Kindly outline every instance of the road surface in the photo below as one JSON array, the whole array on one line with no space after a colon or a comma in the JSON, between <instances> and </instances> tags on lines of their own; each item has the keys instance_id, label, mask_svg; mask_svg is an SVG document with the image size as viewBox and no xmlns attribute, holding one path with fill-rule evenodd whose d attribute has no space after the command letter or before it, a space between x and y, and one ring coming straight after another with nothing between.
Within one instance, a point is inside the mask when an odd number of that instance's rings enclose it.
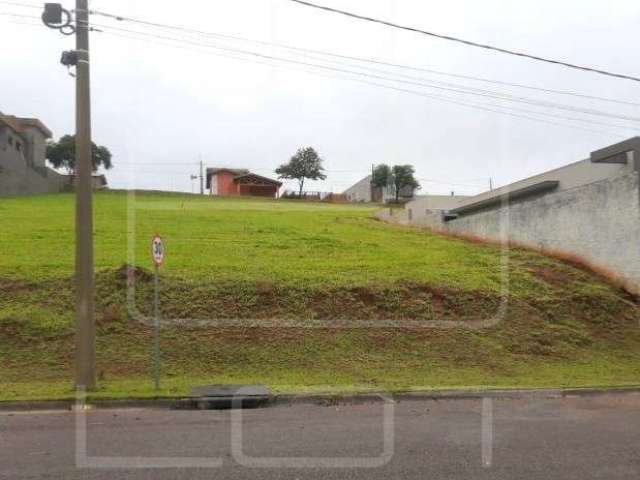
<instances>
[{"instance_id":1,"label":"road surface","mask_svg":"<svg viewBox=\"0 0 640 480\"><path fill-rule=\"evenodd\" d=\"M640 477L640 394L620 394L566 399L423 400L353 405L283 405L234 413L226 411L114 410L89 411L86 416L68 412L32 413L0 413L0 478L7 479L247 479L514 479L631 479Z\"/></svg>"}]
</instances>

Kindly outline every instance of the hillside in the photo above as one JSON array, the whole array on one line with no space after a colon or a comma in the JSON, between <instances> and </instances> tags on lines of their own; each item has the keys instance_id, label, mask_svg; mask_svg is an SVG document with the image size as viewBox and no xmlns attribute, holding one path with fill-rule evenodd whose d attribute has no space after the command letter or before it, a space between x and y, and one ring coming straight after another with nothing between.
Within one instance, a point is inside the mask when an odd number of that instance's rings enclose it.
<instances>
[{"instance_id":1,"label":"hillside","mask_svg":"<svg viewBox=\"0 0 640 480\"><path fill-rule=\"evenodd\" d=\"M640 317L637 301L593 273L530 251L512 248L504 258L499 247L466 242L418 230L384 224L374 219L371 207L243 199L214 199L189 195L105 193L95 197L95 228L97 284L98 363L101 381L97 396L154 396L150 379L151 339L148 318L151 308L152 289L149 245L152 234L161 233L167 246L167 262L162 268L162 313L163 395L181 395L192 385L217 382L264 383L280 391L438 388L472 386L550 386L627 385L640 383ZM0 200L3 228L0 243L0 399L69 397L73 366L73 196L64 194Z\"/></svg>"}]
</instances>

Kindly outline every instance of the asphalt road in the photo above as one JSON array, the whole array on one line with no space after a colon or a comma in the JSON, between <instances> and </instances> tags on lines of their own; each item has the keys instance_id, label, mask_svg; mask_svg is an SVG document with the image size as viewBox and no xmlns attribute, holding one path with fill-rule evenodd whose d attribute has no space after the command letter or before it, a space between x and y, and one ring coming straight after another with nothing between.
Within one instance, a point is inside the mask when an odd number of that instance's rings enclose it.
<instances>
[{"instance_id":1,"label":"asphalt road","mask_svg":"<svg viewBox=\"0 0 640 480\"><path fill-rule=\"evenodd\" d=\"M402 401L386 406L382 403L331 406L295 405L242 411L240 416L224 411L112 410L91 411L86 414L86 452L82 426L84 417L69 412L0 414L0 478L13 479L247 479L540 479L632 479L640 476L640 394L622 394L582 398L507 400L439 400Z\"/></svg>"}]
</instances>

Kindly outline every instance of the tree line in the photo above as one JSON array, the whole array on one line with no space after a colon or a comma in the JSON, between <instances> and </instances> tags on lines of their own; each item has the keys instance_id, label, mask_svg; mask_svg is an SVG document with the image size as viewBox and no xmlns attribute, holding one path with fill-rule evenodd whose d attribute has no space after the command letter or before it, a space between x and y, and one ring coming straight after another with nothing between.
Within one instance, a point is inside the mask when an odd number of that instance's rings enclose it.
<instances>
[{"instance_id":1,"label":"tree line","mask_svg":"<svg viewBox=\"0 0 640 480\"><path fill-rule=\"evenodd\" d=\"M304 186L306 180L323 180L327 178L323 164L323 160L313 147L301 148L285 163L276 168L275 172L280 179L297 180L299 189L299 196L302 197ZM391 188L394 194L395 201L398 202L401 191L408 187L416 189L421 187L415 178L413 165L398 165L390 166L383 163L375 167L372 173L371 185L380 189ZM56 142L51 142L47 145L46 158L55 168L62 168L74 175L76 167L75 136L65 135ZM92 143L92 168L94 172L100 167L107 169L112 168L112 155L108 148Z\"/></svg>"},{"instance_id":2,"label":"tree line","mask_svg":"<svg viewBox=\"0 0 640 480\"><path fill-rule=\"evenodd\" d=\"M279 166L275 171L279 178L297 180L299 189L299 196L302 197L305 180L325 180L326 177L322 159L313 147L299 148L288 162ZM419 189L420 185L415 176L415 171L413 165L397 165L391 166L384 164L380 164L373 169L371 182L372 186L383 189L390 188L393 192L396 204L399 200L400 194L404 188Z\"/></svg>"}]
</instances>

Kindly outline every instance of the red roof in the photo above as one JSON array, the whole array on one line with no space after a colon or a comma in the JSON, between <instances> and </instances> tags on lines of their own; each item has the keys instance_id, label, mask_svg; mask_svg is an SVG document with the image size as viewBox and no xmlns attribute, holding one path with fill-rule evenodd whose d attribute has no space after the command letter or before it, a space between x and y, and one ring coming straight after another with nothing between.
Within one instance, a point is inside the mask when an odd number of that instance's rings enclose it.
<instances>
[{"instance_id":1,"label":"red roof","mask_svg":"<svg viewBox=\"0 0 640 480\"><path fill-rule=\"evenodd\" d=\"M234 182L238 182L244 180L254 179L264 183L268 183L274 185L281 186L282 184L281 182L259 175L253 173L249 173L244 175L238 176L234 178Z\"/></svg>"},{"instance_id":2,"label":"red roof","mask_svg":"<svg viewBox=\"0 0 640 480\"><path fill-rule=\"evenodd\" d=\"M236 182L249 179L253 179L280 187L283 183L251 172L247 169L243 169L220 167L222 168L207 168L206 173L206 188L210 188L211 181L211 177L220 173L228 173L234 176L233 181Z\"/></svg>"}]
</instances>

